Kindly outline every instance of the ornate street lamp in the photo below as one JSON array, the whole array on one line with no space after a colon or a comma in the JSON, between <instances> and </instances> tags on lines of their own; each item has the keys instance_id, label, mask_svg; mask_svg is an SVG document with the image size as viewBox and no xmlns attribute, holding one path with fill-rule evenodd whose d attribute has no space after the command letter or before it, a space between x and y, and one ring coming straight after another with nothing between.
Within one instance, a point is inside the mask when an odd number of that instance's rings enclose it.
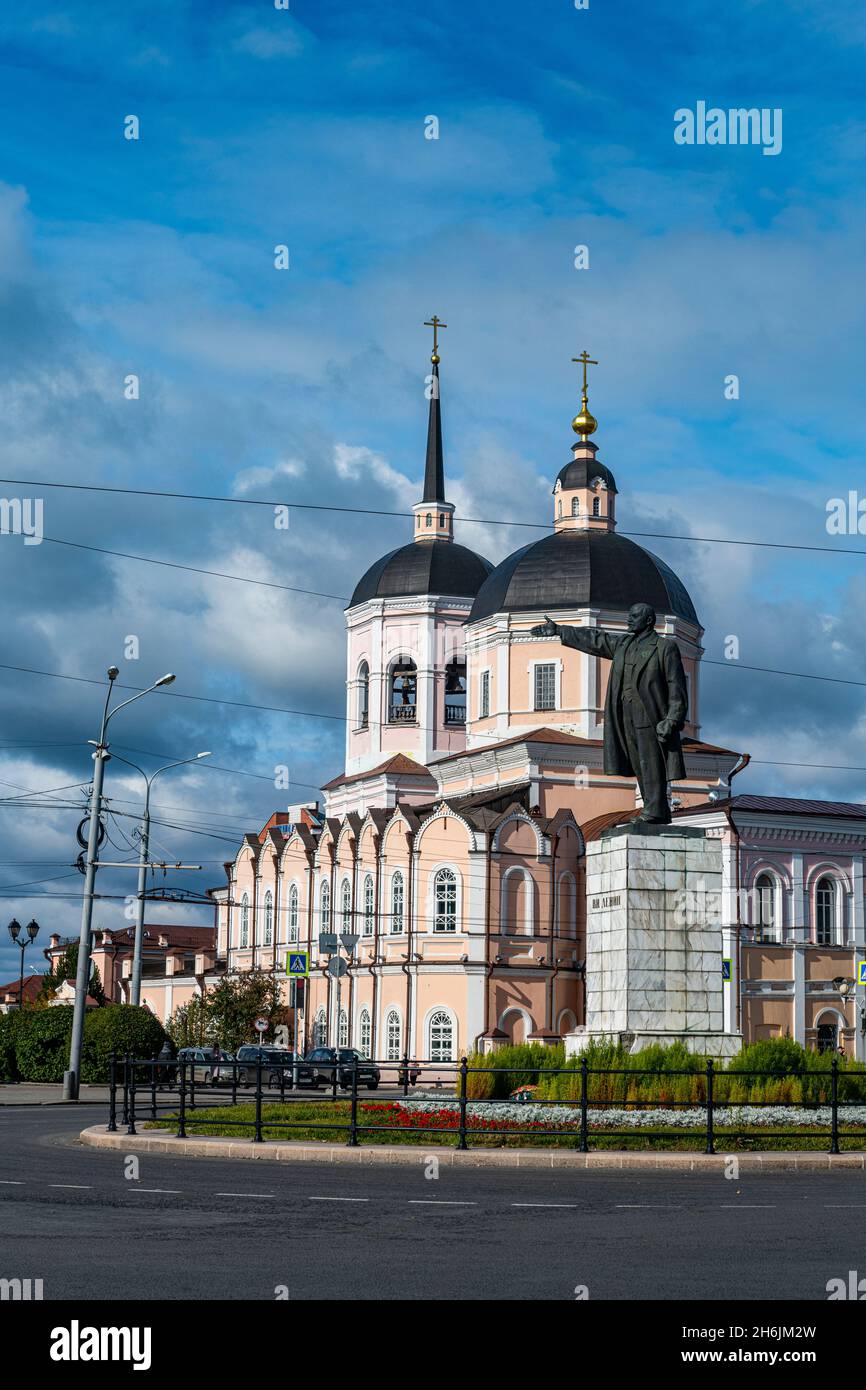
<instances>
[{"instance_id":1,"label":"ornate street lamp","mask_svg":"<svg viewBox=\"0 0 866 1390\"><path fill-rule=\"evenodd\" d=\"M26 929L27 938L21 937L22 927L16 919L12 919L7 928L13 943L17 944L21 952L21 957L18 1006L20 1011L23 1007L24 961L24 954L27 946L34 941L39 931L39 925L35 920L31 920Z\"/></svg>"}]
</instances>

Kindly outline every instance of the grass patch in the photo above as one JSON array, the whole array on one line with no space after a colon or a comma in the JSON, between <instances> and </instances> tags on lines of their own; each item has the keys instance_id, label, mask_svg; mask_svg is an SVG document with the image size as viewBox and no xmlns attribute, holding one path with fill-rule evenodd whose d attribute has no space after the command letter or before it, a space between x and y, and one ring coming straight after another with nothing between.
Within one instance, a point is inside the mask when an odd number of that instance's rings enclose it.
<instances>
[{"instance_id":1,"label":"grass patch","mask_svg":"<svg viewBox=\"0 0 866 1390\"><path fill-rule=\"evenodd\" d=\"M359 1141L363 1146L389 1144L454 1147L458 1142L457 1117L453 1112L409 1114L393 1102L361 1103L358 1108ZM323 1101L283 1103L268 1102L263 1108L263 1138L269 1142L346 1143L351 1113L350 1101ZM799 1124L793 1127L805 1138L770 1134L755 1125L737 1132L733 1127L715 1126L716 1152L806 1151L829 1152L830 1136L828 1127ZM591 1128L589 1142L592 1151L676 1151L702 1153L705 1148L705 1132L698 1130L673 1132L656 1137L642 1132L620 1138ZM564 1136L549 1127L528 1127L521 1134L503 1134L500 1122L472 1120L470 1127L483 1130L468 1137L469 1148L578 1148L577 1136ZM209 1135L250 1140L254 1136L255 1105L245 1103L187 1112L186 1126L187 1136ZM852 1137L839 1139L843 1153L866 1149L866 1126L846 1126ZM177 1112L146 1124L145 1129L177 1129ZM227 1110L233 1122L227 1123Z\"/></svg>"}]
</instances>

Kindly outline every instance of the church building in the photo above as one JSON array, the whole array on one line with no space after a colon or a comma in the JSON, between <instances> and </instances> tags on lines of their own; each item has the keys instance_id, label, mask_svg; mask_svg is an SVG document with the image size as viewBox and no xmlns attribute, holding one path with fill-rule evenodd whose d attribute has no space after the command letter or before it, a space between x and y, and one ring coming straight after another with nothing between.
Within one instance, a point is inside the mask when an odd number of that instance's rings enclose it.
<instances>
[{"instance_id":1,"label":"church building","mask_svg":"<svg viewBox=\"0 0 866 1390\"><path fill-rule=\"evenodd\" d=\"M409 537L371 564L358 581L346 612L346 766L323 787L325 804L276 815L263 830L246 836L215 898L218 969L236 973L260 967L283 974L289 947L309 949L311 967L302 1019L303 1043L354 1046L373 1058L448 1060L507 1041L559 1041L584 1021L586 843L640 808L635 780L603 772L603 717L609 662L531 633L547 614L557 623L623 632L631 604L649 602L657 613L656 630L678 643L688 684L689 713L682 737L686 776L669 788L674 819L707 828L724 846L725 1028L750 1038L787 1033L810 1045L842 1045L862 1056L865 1012L863 981L865 807L732 795L732 779L748 764L748 755L702 739L700 721L701 623L689 593L669 565L616 530L617 480L591 438L598 426L588 407L585 352L583 397L569 458L551 469L551 530L494 565L455 538L454 507L446 495L436 318L423 484ZM338 980L328 970L327 939L348 937L347 972Z\"/></svg>"}]
</instances>

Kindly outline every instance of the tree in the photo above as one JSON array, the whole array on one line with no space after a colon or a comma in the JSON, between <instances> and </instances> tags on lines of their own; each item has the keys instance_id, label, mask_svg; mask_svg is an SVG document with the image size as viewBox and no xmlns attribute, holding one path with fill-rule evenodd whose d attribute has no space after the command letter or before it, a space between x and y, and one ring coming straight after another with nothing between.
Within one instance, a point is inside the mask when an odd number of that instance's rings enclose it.
<instances>
[{"instance_id":1,"label":"tree","mask_svg":"<svg viewBox=\"0 0 866 1390\"><path fill-rule=\"evenodd\" d=\"M268 1018L268 1033L272 1035L276 1026L290 1023L290 1012L282 1003L280 997L280 985L273 972L251 971L242 975L225 977L207 992L206 1006L211 1023L211 1035L218 1040L224 1049L234 1052L242 1045L255 1040L254 1021L259 1017Z\"/></svg>"}]
</instances>

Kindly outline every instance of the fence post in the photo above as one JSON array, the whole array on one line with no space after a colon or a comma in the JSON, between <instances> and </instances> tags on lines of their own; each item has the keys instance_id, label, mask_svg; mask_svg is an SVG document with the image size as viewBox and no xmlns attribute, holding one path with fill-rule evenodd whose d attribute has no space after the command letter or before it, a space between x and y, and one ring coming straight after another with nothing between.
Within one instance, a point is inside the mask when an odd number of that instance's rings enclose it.
<instances>
[{"instance_id":1,"label":"fence post","mask_svg":"<svg viewBox=\"0 0 866 1390\"><path fill-rule=\"evenodd\" d=\"M129 1054L125 1052L123 1062L122 1120L125 1126L128 1122L128 1066Z\"/></svg>"},{"instance_id":2,"label":"fence post","mask_svg":"<svg viewBox=\"0 0 866 1390\"><path fill-rule=\"evenodd\" d=\"M581 1058L580 1133L579 1151L584 1153L588 1152L588 1062L584 1053Z\"/></svg>"},{"instance_id":3,"label":"fence post","mask_svg":"<svg viewBox=\"0 0 866 1390\"><path fill-rule=\"evenodd\" d=\"M831 1146L830 1150L831 1154L840 1154L838 1124L838 1060L834 1055L831 1066Z\"/></svg>"},{"instance_id":4,"label":"fence post","mask_svg":"<svg viewBox=\"0 0 866 1390\"><path fill-rule=\"evenodd\" d=\"M186 1095L185 1076L186 1062L182 1061L179 1066L179 1091L180 1101L178 1121L178 1132L176 1137L182 1138L186 1138Z\"/></svg>"},{"instance_id":5,"label":"fence post","mask_svg":"<svg viewBox=\"0 0 866 1390\"><path fill-rule=\"evenodd\" d=\"M116 1113L116 1055L113 1050L110 1055L109 1066L109 1075L110 1097L109 1115L108 1132L117 1132Z\"/></svg>"},{"instance_id":6,"label":"fence post","mask_svg":"<svg viewBox=\"0 0 866 1390\"><path fill-rule=\"evenodd\" d=\"M403 1065L403 1092L404 1098L408 1097L409 1089L409 1062L408 1051L404 1052Z\"/></svg>"},{"instance_id":7,"label":"fence post","mask_svg":"<svg viewBox=\"0 0 866 1390\"><path fill-rule=\"evenodd\" d=\"M137 1133L135 1125L135 1098L136 1094L135 1061L132 1057L130 1068L130 1075L128 1091L128 1117L127 1134L133 1137Z\"/></svg>"},{"instance_id":8,"label":"fence post","mask_svg":"<svg viewBox=\"0 0 866 1390\"><path fill-rule=\"evenodd\" d=\"M151 1120L157 1119L156 1096L157 1074L157 1053L154 1051L152 1055L151 1072Z\"/></svg>"},{"instance_id":9,"label":"fence post","mask_svg":"<svg viewBox=\"0 0 866 1390\"><path fill-rule=\"evenodd\" d=\"M358 1061L357 1056L353 1056L352 1065L351 1111L349 1137L346 1146L358 1147L357 1124L358 1094Z\"/></svg>"},{"instance_id":10,"label":"fence post","mask_svg":"<svg viewBox=\"0 0 866 1390\"><path fill-rule=\"evenodd\" d=\"M195 1097L195 1071L196 1065L194 1052L190 1064L189 1104L190 1109L194 1110L196 1108Z\"/></svg>"},{"instance_id":11,"label":"fence post","mask_svg":"<svg viewBox=\"0 0 866 1390\"><path fill-rule=\"evenodd\" d=\"M332 1089L332 1099L335 1103L337 1099L339 1064L339 1047L335 1051L333 1066Z\"/></svg>"},{"instance_id":12,"label":"fence post","mask_svg":"<svg viewBox=\"0 0 866 1390\"><path fill-rule=\"evenodd\" d=\"M714 1064L711 1057L707 1061L706 1075L707 1093L707 1118L706 1147L705 1152L710 1155L715 1154L714 1143L714 1116L713 1112L714 1102Z\"/></svg>"},{"instance_id":13,"label":"fence post","mask_svg":"<svg viewBox=\"0 0 866 1390\"><path fill-rule=\"evenodd\" d=\"M459 1118L459 1138L457 1146L458 1150L467 1150L466 1122L467 1116L467 1096L468 1062L465 1056L461 1059L460 1070L460 1090L459 1103L460 1107Z\"/></svg>"},{"instance_id":14,"label":"fence post","mask_svg":"<svg viewBox=\"0 0 866 1390\"><path fill-rule=\"evenodd\" d=\"M259 1056L256 1065L255 1122L255 1130L253 1142L263 1142L262 1129L262 1069L261 1056Z\"/></svg>"}]
</instances>

